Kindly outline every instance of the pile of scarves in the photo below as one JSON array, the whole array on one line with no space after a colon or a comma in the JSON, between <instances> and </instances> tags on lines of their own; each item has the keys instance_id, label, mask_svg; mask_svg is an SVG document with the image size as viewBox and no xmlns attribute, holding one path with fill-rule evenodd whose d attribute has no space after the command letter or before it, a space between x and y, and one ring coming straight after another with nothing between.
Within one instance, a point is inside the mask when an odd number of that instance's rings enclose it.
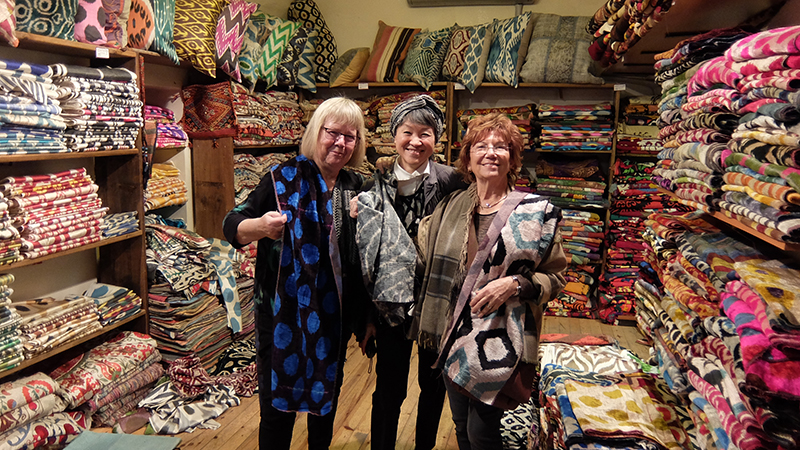
<instances>
[{"instance_id":1,"label":"pile of scarves","mask_svg":"<svg viewBox=\"0 0 800 450\"><path fill-rule=\"evenodd\" d=\"M800 285L800 271L771 259L749 246L704 223L696 212L682 215L651 214L644 237L647 243L644 262L635 286L637 301L637 323L644 333L652 338L660 372L672 391L685 401L696 430L693 440L697 448L796 448L800 442L800 425L793 419L800 397L795 377L800 367L797 354L800 325L796 319L800 310L794 294Z\"/></svg>"},{"instance_id":2,"label":"pile of scarves","mask_svg":"<svg viewBox=\"0 0 800 450\"><path fill-rule=\"evenodd\" d=\"M233 107L236 119L236 135L234 139L234 146L280 146L295 145L299 143L305 130L302 122L303 114L298 101L298 94L294 92L281 92L271 90L263 93L251 92L241 84L231 81L231 88L233 103Z\"/></svg>"},{"instance_id":3,"label":"pile of scarves","mask_svg":"<svg viewBox=\"0 0 800 450\"><path fill-rule=\"evenodd\" d=\"M84 292L83 296L93 302L96 307L100 323L104 327L123 320L140 312L142 304L142 299L132 290L124 287L102 283L95 283Z\"/></svg>"},{"instance_id":4,"label":"pile of scarves","mask_svg":"<svg viewBox=\"0 0 800 450\"><path fill-rule=\"evenodd\" d=\"M538 140L541 150L552 151L611 151L614 132L614 115L612 106L609 102L600 104L564 105L540 104L538 108L537 128L541 131Z\"/></svg>"},{"instance_id":5,"label":"pile of scarves","mask_svg":"<svg viewBox=\"0 0 800 450\"><path fill-rule=\"evenodd\" d=\"M530 151L534 145L535 136L533 120L535 119L537 111L537 105L533 103L514 107L512 107L459 110L456 114L458 121L458 134L462 139L467 130L469 121L476 117L493 113L499 113L507 116L518 129L523 137L523 151Z\"/></svg>"},{"instance_id":6,"label":"pile of scarves","mask_svg":"<svg viewBox=\"0 0 800 450\"><path fill-rule=\"evenodd\" d=\"M607 207L608 203L605 197L606 184L597 159L588 159L576 160L572 158L566 158L559 155L558 157L539 158L536 163L537 184L535 190L537 194L549 197L551 202L555 205L564 208L573 208L580 207L599 210Z\"/></svg>"},{"instance_id":7,"label":"pile of scarves","mask_svg":"<svg viewBox=\"0 0 800 450\"><path fill-rule=\"evenodd\" d=\"M0 371L8 370L19 365L24 359L22 344L19 334L19 325L21 318L14 308L11 307L11 297L13 290L10 285L15 279L13 274L8 273L6 274L0 274Z\"/></svg>"},{"instance_id":8,"label":"pile of scarves","mask_svg":"<svg viewBox=\"0 0 800 450\"><path fill-rule=\"evenodd\" d=\"M189 143L188 137L180 123L175 121L174 112L168 109L152 105L144 105L144 120L148 122L156 122L156 137L155 148L168 148L172 147L185 148Z\"/></svg>"},{"instance_id":9,"label":"pile of scarves","mask_svg":"<svg viewBox=\"0 0 800 450\"><path fill-rule=\"evenodd\" d=\"M234 153L234 182L235 204L238 205L244 202L249 194L257 187L261 180L272 168L297 155L293 152L285 153L269 153L264 155L258 156L247 153Z\"/></svg>"},{"instance_id":10,"label":"pile of scarves","mask_svg":"<svg viewBox=\"0 0 800 450\"><path fill-rule=\"evenodd\" d=\"M153 210L169 206L179 206L187 203L187 198L188 190L179 170L172 161L168 161L161 163L153 163L151 177L148 182L145 191L145 211Z\"/></svg>"},{"instance_id":11,"label":"pile of scarves","mask_svg":"<svg viewBox=\"0 0 800 450\"><path fill-rule=\"evenodd\" d=\"M89 176L85 168L80 168L52 174L8 177L0 182L0 192L7 200L9 207L7 211L12 226L5 229L10 233L10 237L3 236L2 242L10 263L22 259L32 259L99 241L101 237L101 225L108 208L102 206L102 202L97 193L98 187ZM19 251L18 256L12 254L15 250Z\"/></svg>"},{"instance_id":12,"label":"pile of scarves","mask_svg":"<svg viewBox=\"0 0 800 450\"><path fill-rule=\"evenodd\" d=\"M617 157L624 156L650 156L654 158L663 149L661 141L658 137L658 128L656 124L658 117L658 105L654 103L654 98L639 96L629 98L621 113L621 119L617 125L617 136L616 153Z\"/></svg>"},{"instance_id":13,"label":"pile of scarves","mask_svg":"<svg viewBox=\"0 0 800 450\"><path fill-rule=\"evenodd\" d=\"M53 73L53 83L57 88L58 98L62 110L61 114L67 125L64 136L67 147L72 151L91 151L135 148L136 139L144 121L142 114L143 103L140 99L140 94L135 73L124 68L94 68L61 64L50 65Z\"/></svg>"},{"instance_id":14,"label":"pile of scarves","mask_svg":"<svg viewBox=\"0 0 800 450\"><path fill-rule=\"evenodd\" d=\"M569 317L593 317L596 282L598 268L601 263L601 246L604 240L604 223L597 213L564 209L560 226L563 238L563 249L568 261L568 266L564 276L568 282L557 297L548 303L544 314Z\"/></svg>"},{"instance_id":15,"label":"pile of scarves","mask_svg":"<svg viewBox=\"0 0 800 450\"><path fill-rule=\"evenodd\" d=\"M52 82L53 70L48 66L0 59L0 154L21 154L60 153L70 151L64 143L64 132L66 124L61 114L62 110L57 97L57 88Z\"/></svg>"},{"instance_id":16,"label":"pile of scarves","mask_svg":"<svg viewBox=\"0 0 800 450\"><path fill-rule=\"evenodd\" d=\"M12 301L11 305L21 317L19 325L19 335L22 342L25 359L30 359L50 351L57 347L76 340L100 330L103 326L99 321L97 306L90 298L82 297L70 298L59 300L49 297L27 300L20 300Z\"/></svg>"}]
</instances>

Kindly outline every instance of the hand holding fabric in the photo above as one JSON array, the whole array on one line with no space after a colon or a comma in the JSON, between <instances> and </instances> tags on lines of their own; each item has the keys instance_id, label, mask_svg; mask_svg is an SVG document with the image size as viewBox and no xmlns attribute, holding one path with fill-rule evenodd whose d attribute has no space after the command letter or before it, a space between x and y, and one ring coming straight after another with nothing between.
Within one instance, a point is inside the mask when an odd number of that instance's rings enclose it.
<instances>
[{"instance_id":1,"label":"hand holding fabric","mask_svg":"<svg viewBox=\"0 0 800 450\"><path fill-rule=\"evenodd\" d=\"M510 277L503 277L492 281L487 284L476 293L473 296L470 302L471 313L483 318L494 312L503 304L517 292L517 282Z\"/></svg>"}]
</instances>

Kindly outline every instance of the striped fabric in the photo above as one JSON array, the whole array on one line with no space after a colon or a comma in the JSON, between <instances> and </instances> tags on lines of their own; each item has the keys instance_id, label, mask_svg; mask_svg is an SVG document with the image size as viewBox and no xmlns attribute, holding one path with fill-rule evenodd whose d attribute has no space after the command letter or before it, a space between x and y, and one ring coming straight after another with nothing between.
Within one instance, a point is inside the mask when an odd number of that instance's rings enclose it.
<instances>
[{"instance_id":1,"label":"striped fabric","mask_svg":"<svg viewBox=\"0 0 800 450\"><path fill-rule=\"evenodd\" d=\"M407 28L390 26L379 20L379 27L369 59L361 75L361 82L399 82L399 74L414 36L420 32L420 28Z\"/></svg>"},{"instance_id":2,"label":"striped fabric","mask_svg":"<svg viewBox=\"0 0 800 450\"><path fill-rule=\"evenodd\" d=\"M277 68L281 61L284 49L289 43L289 41L299 27L301 26L299 22L288 21L284 21L274 29L267 39L263 47L263 52L257 62L255 72L258 78L266 83L267 89L275 85L277 81Z\"/></svg>"}]
</instances>

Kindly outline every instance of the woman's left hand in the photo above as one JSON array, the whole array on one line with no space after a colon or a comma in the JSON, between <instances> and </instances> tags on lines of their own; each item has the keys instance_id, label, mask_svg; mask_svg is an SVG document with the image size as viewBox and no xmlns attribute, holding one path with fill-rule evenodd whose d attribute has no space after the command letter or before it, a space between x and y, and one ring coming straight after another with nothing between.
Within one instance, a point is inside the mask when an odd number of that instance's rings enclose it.
<instances>
[{"instance_id":1,"label":"woman's left hand","mask_svg":"<svg viewBox=\"0 0 800 450\"><path fill-rule=\"evenodd\" d=\"M492 281L487 284L474 295L470 302L471 312L481 318L485 317L494 312L511 297L516 293L517 287L517 282L510 277L506 276Z\"/></svg>"}]
</instances>

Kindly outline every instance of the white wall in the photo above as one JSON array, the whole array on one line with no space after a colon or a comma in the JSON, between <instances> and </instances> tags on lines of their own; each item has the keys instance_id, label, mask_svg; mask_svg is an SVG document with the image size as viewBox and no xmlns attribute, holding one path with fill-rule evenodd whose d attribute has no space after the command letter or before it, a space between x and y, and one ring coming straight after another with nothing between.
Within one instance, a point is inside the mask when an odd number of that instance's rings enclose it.
<instances>
[{"instance_id":1,"label":"white wall","mask_svg":"<svg viewBox=\"0 0 800 450\"><path fill-rule=\"evenodd\" d=\"M464 26L484 23L496 18L501 19L512 17L515 13L515 5L497 6L426 7L409 7L406 0L315 0L322 14L333 34L340 54L351 48L358 47L372 47L378 25L378 20L382 20L389 25L419 28L426 28L433 30L447 27L457 23ZM564 15L592 16L607 0L537 0L535 4L523 6L523 11ZM262 5L260 10L286 19L290 0L256 0Z\"/></svg>"}]
</instances>

